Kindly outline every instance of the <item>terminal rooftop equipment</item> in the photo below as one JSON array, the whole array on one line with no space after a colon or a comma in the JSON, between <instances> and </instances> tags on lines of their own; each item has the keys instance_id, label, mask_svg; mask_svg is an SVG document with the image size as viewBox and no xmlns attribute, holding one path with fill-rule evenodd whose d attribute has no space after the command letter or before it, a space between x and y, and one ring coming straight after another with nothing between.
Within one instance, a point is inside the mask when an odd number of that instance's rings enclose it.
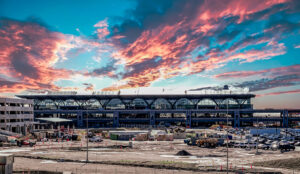
<instances>
[{"instance_id":1,"label":"terminal rooftop equipment","mask_svg":"<svg viewBox=\"0 0 300 174\"><path fill-rule=\"evenodd\" d=\"M188 128L203 127L208 127L215 124L225 125L228 119L230 127L241 127L252 126L256 123L261 122L272 127L290 127L296 125L300 118L300 109L254 109L251 100L256 96L247 91L249 90L232 88L225 85L224 88L206 88L194 90L185 90L181 91L161 89L160 91L145 91L139 89L128 92L122 90L115 92L94 92L90 94L79 94L73 91L67 92L48 92L36 94L28 94L18 95L18 97L26 99L32 99L34 102L34 115L35 119L46 118L59 118L72 120L71 124L77 128L92 127L148 127L171 126L173 125L184 126Z\"/></svg>"}]
</instances>

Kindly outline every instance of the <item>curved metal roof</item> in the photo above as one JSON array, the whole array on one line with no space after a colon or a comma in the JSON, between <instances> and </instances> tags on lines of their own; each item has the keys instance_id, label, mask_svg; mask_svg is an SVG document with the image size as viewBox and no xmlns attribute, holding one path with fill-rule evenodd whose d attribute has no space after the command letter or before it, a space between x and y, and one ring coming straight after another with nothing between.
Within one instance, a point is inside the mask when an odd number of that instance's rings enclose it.
<instances>
[{"instance_id":1,"label":"curved metal roof","mask_svg":"<svg viewBox=\"0 0 300 174\"><path fill-rule=\"evenodd\" d=\"M243 99L252 98L256 96L253 94L176 94L160 94L162 95L154 94L149 94L129 95L43 95L40 94L36 95L16 95L21 98L32 99L59 99L63 100L72 99L79 99L84 100L93 99L97 99L101 100L106 99L115 99L113 98L122 99L134 99L138 98L149 99L155 99L159 98L170 99L178 99L182 98L193 99L210 98L213 99L226 99L226 98Z\"/></svg>"}]
</instances>

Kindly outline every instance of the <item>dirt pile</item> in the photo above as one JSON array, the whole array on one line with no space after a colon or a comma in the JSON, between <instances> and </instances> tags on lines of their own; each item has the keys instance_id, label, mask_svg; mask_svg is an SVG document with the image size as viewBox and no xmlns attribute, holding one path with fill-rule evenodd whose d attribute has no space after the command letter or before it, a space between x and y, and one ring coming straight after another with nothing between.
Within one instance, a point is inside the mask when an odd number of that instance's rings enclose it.
<instances>
[{"instance_id":1,"label":"dirt pile","mask_svg":"<svg viewBox=\"0 0 300 174\"><path fill-rule=\"evenodd\" d=\"M188 152L184 150L182 150L177 153L175 154L178 156L190 156L192 155Z\"/></svg>"},{"instance_id":2,"label":"dirt pile","mask_svg":"<svg viewBox=\"0 0 300 174\"><path fill-rule=\"evenodd\" d=\"M40 173L45 174L63 174L63 172L59 172L45 171L39 170L41 171L32 171L31 169L30 173L33 174L42 174ZM19 174L29 173L29 171L23 171L19 170L21 171L13 171L13 174L18 174L21 173Z\"/></svg>"},{"instance_id":3,"label":"dirt pile","mask_svg":"<svg viewBox=\"0 0 300 174\"><path fill-rule=\"evenodd\" d=\"M273 167L280 168L293 169L300 170L300 158L291 158L287 159L273 160L269 161L257 162L253 163L253 165L267 167Z\"/></svg>"}]
</instances>

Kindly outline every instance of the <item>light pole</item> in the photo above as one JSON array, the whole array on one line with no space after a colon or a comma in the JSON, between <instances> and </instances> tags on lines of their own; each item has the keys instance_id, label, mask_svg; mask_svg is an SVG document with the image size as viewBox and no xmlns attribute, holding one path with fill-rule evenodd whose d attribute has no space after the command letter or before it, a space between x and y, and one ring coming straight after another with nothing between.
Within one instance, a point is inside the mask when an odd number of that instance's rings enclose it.
<instances>
[{"instance_id":1,"label":"light pole","mask_svg":"<svg viewBox=\"0 0 300 174\"><path fill-rule=\"evenodd\" d=\"M87 135L86 139L87 141L87 145L86 158L86 163L88 163L88 144L89 140L88 133L88 115L87 113L86 125L86 129Z\"/></svg>"},{"instance_id":2,"label":"light pole","mask_svg":"<svg viewBox=\"0 0 300 174\"><path fill-rule=\"evenodd\" d=\"M227 142L226 144L227 152L227 174L228 174L228 163L229 159L228 152L229 154L228 149L228 102L229 102L227 99L227 115L226 113L227 121L227 134L226 138Z\"/></svg>"},{"instance_id":3,"label":"light pole","mask_svg":"<svg viewBox=\"0 0 300 174\"><path fill-rule=\"evenodd\" d=\"M259 129L258 123L258 119L257 117L257 121L256 132L256 137L257 135L256 140L256 154L258 154L258 127Z\"/></svg>"}]
</instances>

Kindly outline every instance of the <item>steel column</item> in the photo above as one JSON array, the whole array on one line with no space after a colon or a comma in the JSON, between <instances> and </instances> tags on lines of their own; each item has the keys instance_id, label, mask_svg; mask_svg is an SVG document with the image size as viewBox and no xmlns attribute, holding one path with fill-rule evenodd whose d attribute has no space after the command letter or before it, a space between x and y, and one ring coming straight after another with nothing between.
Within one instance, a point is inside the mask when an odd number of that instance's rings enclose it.
<instances>
[{"instance_id":1,"label":"steel column","mask_svg":"<svg viewBox=\"0 0 300 174\"><path fill-rule=\"evenodd\" d=\"M119 112L114 112L113 115L113 127L118 127L119 125Z\"/></svg>"},{"instance_id":2,"label":"steel column","mask_svg":"<svg viewBox=\"0 0 300 174\"><path fill-rule=\"evenodd\" d=\"M239 110L235 110L234 113L234 125L235 129L237 126L239 129L241 122L241 121L240 117L241 119L240 115L240 111Z\"/></svg>"},{"instance_id":3,"label":"steel column","mask_svg":"<svg viewBox=\"0 0 300 174\"><path fill-rule=\"evenodd\" d=\"M284 111L285 117L285 128L288 128L289 124L289 120L288 122L289 119L288 116L288 111L286 110Z\"/></svg>"},{"instance_id":4,"label":"steel column","mask_svg":"<svg viewBox=\"0 0 300 174\"><path fill-rule=\"evenodd\" d=\"M238 111L234 111L234 128L239 128L240 126L240 112Z\"/></svg>"},{"instance_id":5,"label":"steel column","mask_svg":"<svg viewBox=\"0 0 300 174\"><path fill-rule=\"evenodd\" d=\"M155 125L155 112L152 111L148 114L150 114L150 125L154 127Z\"/></svg>"},{"instance_id":6,"label":"steel column","mask_svg":"<svg viewBox=\"0 0 300 174\"><path fill-rule=\"evenodd\" d=\"M285 111L283 111L281 112L282 118L282 125L280 125L284 128L286 124L285 121L286 123L285 115Z\"/></svg>"},{"instance_id":7,"label":"steel column","mask_svg":"<svg viewBox=\"0 0 300 174\"><path fill-rule=\"evenodd\" d=\"M237 115L238 122L236 123L239 125L237 125L239 129L241 121L240 120L240 111L239 110L234 112L236 113L234 114L238 114Z\"/></svg>"},{"instance_id":8,"label":"steel column","mask_svg":"<svg viewBox=\"0 0 300 174\"><path fill-rule=\"evenodd\" d=\"M186 111L186 127L189 127L190 129L191 125L191 111Z\"/></svg>"},{"instance_id":9,"label":"steel column","mask_svg":"<svg viewBox=\"0 0 300 174\"><path fill-rule=\"evenodd\" d=\"M82 111L78 111L77 114L77 126L79 127L83 127L83 115Z\"/></svg>"}]
</instances>

